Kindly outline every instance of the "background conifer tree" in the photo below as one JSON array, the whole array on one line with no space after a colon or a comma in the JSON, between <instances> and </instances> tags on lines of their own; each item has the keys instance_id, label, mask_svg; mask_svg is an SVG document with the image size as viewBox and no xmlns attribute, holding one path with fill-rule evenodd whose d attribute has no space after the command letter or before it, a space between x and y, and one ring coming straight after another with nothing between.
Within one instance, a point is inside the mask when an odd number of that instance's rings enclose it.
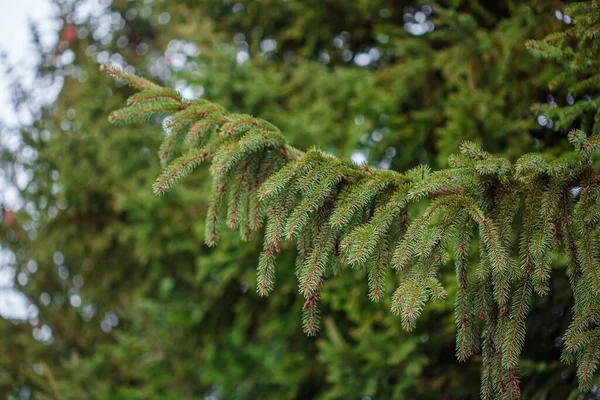
<instances>
[{"instance_id":1,"label":"background conifer tree","mask_svg":"<svg viewBox=\"0 0 600 400\"><path fill-rule=\"evenodd\" d=\"M473 398L479 392L480 358L460 365L453 356L479 332L462 331L464 339L454 342L463 320L454 322L462 303L452 301L461 290L461 265L477 268L478 246L461 253L460 242L435 244L453 225L431 210L436 230L408 224L406 233L420 236L419 247L406 250L435 260L444 246L454 262L438 264L448 299L425 308L414 332L402 333L401 324L415 323L389 314L392 283L399 284L396 274L359 266L321 284L309 284L308 298L299 297L293 273L296 249L284 242L277 258L275 293L265 300L253 294L261 240L255 233L244 246L226 226L227 221L245 236L245 211L224 213L220 244L210 251L201 246L207 226L191 218L207 213L206 165L163 198L154 198L147 189L160 168L154 156L162 137L159 129L141 125L120 130L104 125L107 112L120 106L131 92L124 88L109 92L110 83L97 74L97 63L118 52L141 73L185 93L207 98L235 112L257 115L279 127L291 145L305 151L316 145L328 153L309 152L315 163L330 162L329 153L345 159L358 150L371 164L403 171L425 162L438 172L465 139L475 141L496 157L506 156L512 161L533 150L545 152L548 161L573 149L565 137L570 127L550 130L548 120L561 121L550 113L531 114L530 105L547 97L546 83L562 71L559 64L536 59L525 49L524 42L568 27L553 16L556 8L568 15L561 4L482 6L474 3L436 7L426 20L435 22L435 30L417 38L401 29L404 17L424 9L389 3L314 2L281 6L250 2L231 4L216 2L153 5L115 3L110 11L120 13L126 24L115 23L108 43L86 36L100 21L74 21L81 37L70 46L76 54L75 65L86 73L87 81L68 76L55 108L39 115L35 127L22 130L39 155L28 167L37 174L22 195L41 215L32 225L29 210L18 214L16 227L3 227L3 246L14 251L16 268L30 277L23 289L41 310L36 327L52 326L53 344L43 344L30 338L31 325L3 324L5 343L23 342L21 349L6 358L12 378L3 380L6 392L15 395L25 388L39 395L79 398L91 389L107 398L222 396L228 398L246 398L266 394L279 398L346 398L356 396L438 398L441 389L452 398ZM541 274L531 278L531 285L543 292L549 283L548 297L533 294L521 370L523 398L577 395L575 369L558 362L562 348L554 343L569 322L571 288L564 272L568 257L553 258L550 283ZM522 160L516 191L547 177L543 160ZM309 327L317 292L323 320L316 340L301 336L301 311L304 307ZM65 301L75 291L97 310L89 323L83 317L83 310ZM382 57L362 67L357 56L376 47ZM98 329L112 310L120 322L108 334ZM355 196L362 199L392 188L381 182ZM407 216L409 222L425 214L426 202L417 202ZM60 76L71 69L50 63L40 71ZM223 158L215 173L231 171L235 148L231 159ZM317 182L335 182L337 167L319 177ZM330 221L334 216L315 209L305 228L317 217ZM48 213L59 198L67 199L67 209ZM44 230L33 241L19 226ZM479 168L488 180L499 179L486 171L498 158ZM476 219L464 223L478 242ZM234 190L228 189L218 210L224 211ZM78 272L85 283L78 289L70 283ZM53 295L50 307L38 300L44 292ZM67 283L58 275L61 265L70 269ZM39 264L34 274L25 267L31 258ZM62 190L52 193L52 170ZM23 153L5 151L2 156L11 161ZM165 11L171 16L166 26L157 22ZM56 250L64 256L62 264L54 266ZM388 283L385 295L377 287L383 278ZM517 276L511 289L530 278ZM117 42L123 35L129 39L123 50ZM409 178L416 181L428 171L418 171ZM512 230L523 241L521 223ZM557 102L569 92L552 92ZM67 22L72 14L66 5L62 12ZM252 200L242 186L239 198ZM522 198L526 206L543 200ZM539 114L547 118L545 128L539 125ZM511 215L485 209L486 215ZM449 183L459 186L467 174ZM520 210L514 221L527 221ZM337 222L345 231L352 221ZM523 321L509 314L507 323ZM300 281L311 282L299 269ZM103 176L100 185L89 176ZM451 168L466 160L456 157ZM342 168L357 169L342 160ZM98 88L108 89L100 100ZM508 200L515 193L499 193Z\"/></svg>"}]
</instances>

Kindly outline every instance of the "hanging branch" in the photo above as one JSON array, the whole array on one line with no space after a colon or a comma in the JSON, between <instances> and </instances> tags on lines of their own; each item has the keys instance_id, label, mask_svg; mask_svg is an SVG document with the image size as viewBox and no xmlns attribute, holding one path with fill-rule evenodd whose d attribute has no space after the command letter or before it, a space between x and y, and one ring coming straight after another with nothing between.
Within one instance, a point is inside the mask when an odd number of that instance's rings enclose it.
<instances>
[{"instance_id":1,"label":"hanging branch","mask_svg":"<svg viewBox=\"0 0 600 400\"><path fill-rule=\"evenodd\" d=\"M356 165L313 148L305 153L289 145L281 131L269 122L251 116L232 113L206 100L184 100L178 92L105 65L100 69L140 91L129 98L126 107L111 113L110 120L116 124L131 124L164 117L167 134L158 154L164 169L152 187L156 194L164 194L205 161L211 161L209 170L213 178L213 193L207 217L205 241L208 246L217 245L222 224L239 231L242 240L248 240L252 230L263 232L263 250L258 261L256 290L262 297L273 291L277 256L284 241L296 242L298 254L295 271L299 293L306 299L302 308L304 332L313 336L319 329L318 301L324 284L333 276L356 267L367 271L368 297L379 302L386 291L384 277L392 270L400 283L392 295L391 312L400 315L404 329L413 329L427 301L445 299L446 293L439 279L439 268L453 256L458 289L455 301L456 357L462 362L480 350L483 357L481 398L519 398L518 364L525 340L527 315L534 297L548 294L552 261L558 253L567 255L567 271L575 302L572 322L564 336L563 361L577 362L580 387L587 390L598 378L600 329L600 176L592 161L600 145L600 135L587 136L582 130L574 130L568 135L576 155L549 161L539 154L526 154L513 164L484 151L476 143L464 142L458 154L449 157L449 169L432 172L424 165L402 173ZM527 42L533 52L568 63L570 73L586 71L585 66L598 65L569 50L570 41L580 39L580 49L597 48L599 2L573 3L567 11L581 23L565 33L552 35L544 40ZM600 120L596 99L577 103L564 117L568 124L587 110L595 111L593 134ZM595 72L575 87L587 88L600 82ZM512 233L516 213L522 213L518 235ZM408 217L417 203L420 215ZM479 247L479 258L471 255L473 247ZM555 111L538 108L538 112Z\"/></svg>"}]
</instances>

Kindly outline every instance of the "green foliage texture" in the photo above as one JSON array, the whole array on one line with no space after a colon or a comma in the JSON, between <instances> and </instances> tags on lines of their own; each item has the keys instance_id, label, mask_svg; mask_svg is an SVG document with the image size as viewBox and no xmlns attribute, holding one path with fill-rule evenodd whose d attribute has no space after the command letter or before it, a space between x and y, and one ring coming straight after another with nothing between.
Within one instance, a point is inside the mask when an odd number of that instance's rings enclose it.
<instances>
[{"instance_id":1,"label":"green foliage texture","mask_svg":"<svg viewBox=\"0 0 600 400\"><path fill-rule=\"evenodd\" d=\"M29 172L28 184L20 191L25 205L12 223L4 212L0 242L16 272L28 277L17 286L40 311L28 322L0 321L1 341L6 356L0 359L0 392L10 398L104 399L263 398L377 399L446 398L585 398L597 394L600 330L599 176L597 167L599 3L446 1L434 6L399 2L330 0L299 2L114 2L102 16L78 20L71 2L57 3L66 30L73 26L78 34L43 55L38 78L65 80L56 103L36 110L33 124L20 129L21 146L1 151L5 174L17 181L16 165ZM420 11L436 28L420 37L407 33ZM130 87L111 88L97 66L109 59L122 67L100 67ZM90 33L107 21L114 21L109 39ZM31 336L45 325L53 331L48 341ZM75 62L64 66L58 61L67 50L75 54ZM356 166L348 156L359 153L370 165ZM358 54L370 54L369 65L358 63ZM81 305L68 301L78 295Z\"/></svg>"}]
</instances>

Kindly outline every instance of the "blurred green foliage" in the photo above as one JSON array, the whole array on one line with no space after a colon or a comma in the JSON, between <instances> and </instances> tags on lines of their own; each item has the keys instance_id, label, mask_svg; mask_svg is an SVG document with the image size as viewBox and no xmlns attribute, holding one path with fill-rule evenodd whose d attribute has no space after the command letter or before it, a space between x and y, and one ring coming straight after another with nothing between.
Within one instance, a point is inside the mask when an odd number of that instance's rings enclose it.
<instances>
[{"instance_id":1,"label":"blurred green foliage","mask_svg":"<svg viewBox=\"0 0 600 400\"><path fill-rule=\"evenodd\" d=\"M13 268L29 277L26 285L16 285L40 311L31 322L0 320L0 396L9 398L60 399L363 399L466 399L479 397L480 358L461 364L455 359L453 301L427 306L415 332L403 332L400 319L389 313L389 305L369 302L365 275L347 273L329 282L322 292L323 329L315 339L302 335L300 299L293 274L294 250L286 249L280 258L275 292L266 300L255 295L255 267L261 247L259 237L242 244L234 232L224 231L220 246L210 250L202 244L209 183L200 170L166 197L156 198L149 189L160 168L156 154L162 135L158 120L155 127L115 128L106 121L110 111L121 106L131 92L123 87L114 90L112 82L97 71L101 62L135 66L136 72L173 86L188 96L203 96L234 111L255 114L278 125L294 145L304 149L314 145L341 157L365 158L370 164L401 170L424 162L439 168L464 139L481 143L488 151L513 159L532 150L554 155L570 150L565 131L541 125L529 108L551 96L563 98L569 93L548 92L547 85L560 69L556 64L533 57L523 44L565 27L555 16L563 2L542 0L491 2L448 0L436 5L387 0L234 1L116 1L87 16L76 13L70 1L56 3L63 26L58 48L42 53L37 79L65 80L57 101L34 112L35 122L19 130L19 149L1 149L5 174L16 180L12 165L21 164L31 178L21 194L24 206L10 225L6 209L0 225L0 245L14 255ZM575 368L560 363L560 335L566 328L572 301L565 274L554 274L550 296L536 300L531 312L521 368L523 399L577 398ZM31 333L46 324L53 331L50 340L36 340ZM450 266L444 282L452 300L456 287ZM18 102L35 103L40 87ZM69 51L75 56L73 63L61 63ZM27 266L30 259L37 263L37 273ZM81 305L72 306L73 296L80 296ZM557 260L555 267L564 270L564 260Z\"/></svg>"}]
</instances>

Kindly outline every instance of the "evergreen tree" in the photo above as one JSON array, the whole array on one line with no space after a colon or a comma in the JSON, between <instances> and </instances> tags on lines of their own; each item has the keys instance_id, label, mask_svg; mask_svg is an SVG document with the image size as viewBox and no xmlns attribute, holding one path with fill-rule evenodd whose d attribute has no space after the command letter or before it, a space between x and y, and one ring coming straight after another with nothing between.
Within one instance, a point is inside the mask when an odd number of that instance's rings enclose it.
<instances>
[{"instance_id":1,"label":"evergreen tree","mask_svg":"<svg viewBox=\"0 0 600 400\"><path fill-rule=\"evenodd\" d=\"M439 8L385 1L233 2L117 2L84 21L68 1L62 2L63 41L40 66L40 79L56 78L65 85L56 103L36 116L36 126L23 128L26 147L3 150L4 161L23 160L28 145L38 154L24 165L34 176L21 195L28 207L17 213L14 224L0 223L2 247L14 253L16 272L28 275L27 285L16 284L39 308L39 317L30 324L0 323L2 348L0 391L8 396L43 398L197 398L201 396L228 398L439 398L440 391L450 398L474 398L479 390L480 356L465 364L456 362L454 301L437 302L425 308L414 332L402 332L402 320L385 311L392 306L389 292L376 304L369 299L367 268L328 279L319 296L323 331L315 338L305 338L300 331L304 298L298 295L293 273L296 249L284 242L277 258L275 295L265 300L254 294L255 267L260 257L261 235L251 235L248 244L234 238L231 230L221 230L220 245L210 250L203 246L205 223L193 217L206 213L210 181L195 173L166 196L154 199L147 189L160 167L154 155L163 135L142 125L120 129L106 125L106 115L132 93L126 88L113 89L98 75L96 62L111 62L148 76L189 96L206 97L234 111L258 115L280 127L289 143L302 150L315 146L344 159L359 154L373 165L403 171L425 162L439 171L464 139L477 142L490 152L513 159L530 151L544 152L550 160L571 150L563 131L541 127L528 107L547 97L546 83L563 70L558 64L533 58L522 43L567 26L553 16L557 8L572 17L561 2L441 2ZM577 398L575 368L560 363L556 340L570 320L571 292L564 270L567 257L553 258L549 296L533 296L521 366L523 398ZM451 262L438 265L449 300L459 293ZM32 339L31 331L45 326L52 328L52 343ZM410 220L424 213L428 201L411 204ZM417 37L405 29L428 29L431 21L436 28ZM74 64L57 64L70 50L75 54ZM478 266L478 253L473 246L467 261ZM553 94L557 102L569 93L559 87ZM389 272L385 277L388 289L399 277ZM81 296L81 307L69 304L73 294ZM118 325L107 333L107 323L118 315ZM57 251L65 258L60 266L52 259ZM59 274L61 265L70 271L66 281ZM27 268L30 259L38 264L35 274ZM30 210L39 212L38 220L31 218Z\"/></svg>"},{"instance_id":2,"label":"evergreen tree","mask_svg":"<svg viewBox=\"0 0 600 400\"><path fill-rule=\"evenodd\" d=\"M456 354L462 362L480 350L483 358L481 398L520 398L518 366L525 339L526 320L534 293L541 296L548 294L552 258L564 253L568 258L567 272L574 296L573 319L564 337L564 360L577 360L580 387L588 390L596 378L598 362L597 297L600 287L598 264L597 172L593 159L600 140L575 128L568 136L577 153L550 160L535 152L521 157L514 163L492 155L473 142L463 142L459 153L448 157L449 168L433 172L421 165L402 174L353 164L316 149L303 152L290 145L279 129L263 119L232 113L204 99L186 100L176 91L105 65L100 68L140 91L128 99L128 106L111 114L110 121L116 124L128 124L168 116L164 124L167 134L158 153L164 168L152 189L162 195L204 161L211 159L212 196L206 222L205 243L211 247L219 241L221 220L231 229L238 229L242 240L249 240L251 231L264 227L263 249L257 269L257 292L264 297L273 289L276 256L285 240L295 240L297 248L296 273L299 293L306 299L302 308L304 331L311 336L319 329L320 315L317 304L326 281L346 267L366 270L370 298L378 302L385 292L385 276L389 268L400 275L400 284L392 295L391 311L401 316L403 328L413 329L427 300L441 300L447 295L439 278L439 265L448 261L451 252L455 260L458 289L455 305L457 331ZM561 58L570 69L590 77L569 87L575 94L591 87L595 81L596 28L600 5L593 2L572 4L566 11L575 18L576 27L540 42L530 42L528 46L546 57ZM596 101L588 99L561 113L552 113L561 127L570 126L590 109L596 114ZM475 268L470 263L469 250L475 242L481 255ZM429 202L424 212L411 216L413 203ZM521 215L520 231L513 233L516 213ZM566 73L551 84L570 78ZM517 246L512 244L514 235L519 238Z\"/></svg>"}]
</instances>

